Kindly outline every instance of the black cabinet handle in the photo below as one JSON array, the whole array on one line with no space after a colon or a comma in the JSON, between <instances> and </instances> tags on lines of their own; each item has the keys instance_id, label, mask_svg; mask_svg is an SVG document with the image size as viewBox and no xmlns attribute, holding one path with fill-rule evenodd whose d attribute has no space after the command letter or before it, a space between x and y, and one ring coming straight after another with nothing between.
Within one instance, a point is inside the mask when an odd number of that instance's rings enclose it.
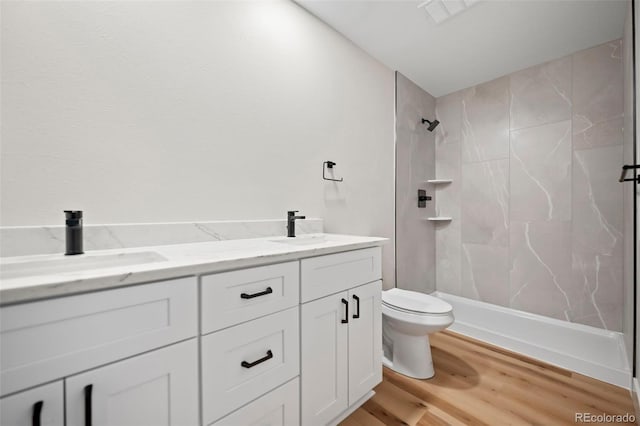
<instances>
[{"instance_id":1,"label":"black cabinet handle","mask_svg":"<svg viewBox=\"0 0 640 426\"><path fill-rule=\"evenodd\" d=\"M341 323L348 323L349 319L348 306L348 302L346 299L342 298L341 300L345 307L345 315L344 319L341 320Z\"/></svg>"},{"instance_id":2,"label":"black cabinet handle","mask_svg":"<svg viewBox=\"0 0 640 426\"><path fill-rule=\"evenodd\" d=\"M92 426L92 389L94 385L90 384L84 387L85 407L85 426Z\"/></svg>"},{"instance_id":3,"label":"black cabinet handle","mask_svg":"<svg viewBox=\"0 0 640 426\"><path fill-rule=\"evenodd\" d=\"M43 405L43 401L39 401L34 404L33 408L32 421L32 426L40 426L41 424L41 413Z\"/></svg>"},{"instance_id":4,"label":"black cabinet handle","mask_svg":"<svg viewBox=\"0 0 640 426\"><path fill-rule=\"evenodd\" d=\"M250 299L261 296L273 293L273 291L271 287L267 287L267 289L261 292L255 293L253 294L241 293L240 297L243 299Z\"/></svg>"},{"instance_id":5,"label":"black cabinet handle","mask_svg":"<svg viewBox=\"0 0 640 426\"><path fill-rule=\"evenodd\" d=\"M273 358L273 354L271 350L268 350L266 356L255 361L251 362L243 361L241 362L241 366L245 368L251 368L268 360L272 358Z\"/></svg>"},{"instance_id":6,"label":"black cabinet handle","mask_svg":"<svg viewBox=\"0 0 640 426\"><path fill-rule=\"evenodd\" d=\"M357 295L353 295L353 298L356 302L356 313L353 314L353 318L356 319L360 318L360 299Z\"/></svg>"}]
</instances>

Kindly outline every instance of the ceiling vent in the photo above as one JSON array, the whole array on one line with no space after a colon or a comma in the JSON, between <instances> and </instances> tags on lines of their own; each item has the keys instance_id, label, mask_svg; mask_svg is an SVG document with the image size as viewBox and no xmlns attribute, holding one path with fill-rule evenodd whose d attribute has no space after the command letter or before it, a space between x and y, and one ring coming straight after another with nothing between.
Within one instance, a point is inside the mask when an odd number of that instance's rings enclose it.
<instances>
[{"instance_id":1,"label":"ceiling vent","mask_svg":"<svg viewBox=\"0 0 640 426\"><path fill-rule=\"evenodd\" d=\"M419 4L417 8L424 8L437 25L462 12L480 1L481 0L428 0Z\"/></svg>"}]
</instances>

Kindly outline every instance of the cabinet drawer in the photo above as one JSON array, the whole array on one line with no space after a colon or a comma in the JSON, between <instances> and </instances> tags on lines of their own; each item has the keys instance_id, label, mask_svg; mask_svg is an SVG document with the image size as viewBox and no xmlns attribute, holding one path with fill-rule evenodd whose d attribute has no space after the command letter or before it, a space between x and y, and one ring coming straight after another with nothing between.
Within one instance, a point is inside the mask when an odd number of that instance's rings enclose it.
<instances>
[{"instance_id":1,"label":"cabinet drawer","mask_svg":"<svg viewBox=\"0 0 640 426\"><path fill-rule=\"evenodd\" d=\"M0 391L2 395L69 375L197 335L197 285L195 277L167 281L6 307L0 308Z\"/></svg>"},{"instance_id":2,"label":"cabinet drawer","mask_svg":"<svg viewBox=\"0 0 640 426\"><path fill-rule=\"evenodd\" d=\"M253 319L283 310L299 304L299 262L291 262L203 276L201 280L202 326L202 334L208 333Z\"/></svg>"},{"instance_id":3,"label":"cabinet drawer","mask_svg":"<svg viewBox=\"0 0 640 426\"><path fill-rule=\"evenodd\" d=\"M299 310L297 306L287 310L204 336L202 340L202 383L203 422L208 424L296 376L299 374Z\"/></svg>"},{"instance_id":4,"label":"cabinet drawer","mask_svg":"<svg viewBox=\"0 0 640 426\"><path fill-rule=\"evenodd\" d=\"M245 406L233 413L216 422L211 424L211 426L228 426L249 425L272 426L297 426L299 423L299 380L296 378Z\"/></svg>"},{"instance_id":5,"label":"cabinet drawer","mask_svg":"<svg viewBox=\"0 0 640 426\"><path fill-rule=\"evenodd\" d=\"M63 381L58 381L53 383L45 385L0 399L0 424L8 426L29 425L34 424L33 420L35 416L39 417L41 426L58 426L64 424L64 412ZM40 403L40 407L37 412L36 403Z\"/></svg>"},{"instance_id":6,"label":"cabinet drawer","mask_svg":"<svg viewBox=\"0 0 640 426\"><path fill-rule=\"evenodd\" d=\"M301 302L305 302L354 287L381 279L381 247L363 249L301 260Z\"/></svg>"}]
</instances>

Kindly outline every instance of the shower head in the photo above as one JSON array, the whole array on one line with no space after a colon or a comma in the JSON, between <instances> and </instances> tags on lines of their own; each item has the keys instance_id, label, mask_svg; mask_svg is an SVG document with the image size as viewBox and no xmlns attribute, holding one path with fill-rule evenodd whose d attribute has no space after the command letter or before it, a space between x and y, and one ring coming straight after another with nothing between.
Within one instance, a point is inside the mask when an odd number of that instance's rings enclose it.
<instances>
[{"instance_id":1,"label":"shower head","mask_svg":"<svg viewBox=\"0 0 640 426\"><path fill-rule=\"evenodd\" d=\"M438 126L439 122L437 119L433 121L432 121L422 118L422 123L429 123L428 130L431 132Z\"/></svg>"}]
</instances>

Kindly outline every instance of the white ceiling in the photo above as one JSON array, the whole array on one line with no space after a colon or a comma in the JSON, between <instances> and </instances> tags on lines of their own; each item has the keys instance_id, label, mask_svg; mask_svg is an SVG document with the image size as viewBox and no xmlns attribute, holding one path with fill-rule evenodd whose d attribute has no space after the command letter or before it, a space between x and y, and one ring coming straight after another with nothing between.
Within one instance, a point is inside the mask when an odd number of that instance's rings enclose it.
<instances>
[{"instance_id":1,"label":"white ceiling","mask_svg":"<svg viewBox=\"0 0 640 426\"><path fill-rule=\"evenodd\" d=\"M302 6L389 67L399 71L436 97L525 68L621 37L628 3L624 0L483 0L455 16L439 24L435 23L425 10L417 8L425 0L295 0Z\"/></svg>"}]
</instances>

